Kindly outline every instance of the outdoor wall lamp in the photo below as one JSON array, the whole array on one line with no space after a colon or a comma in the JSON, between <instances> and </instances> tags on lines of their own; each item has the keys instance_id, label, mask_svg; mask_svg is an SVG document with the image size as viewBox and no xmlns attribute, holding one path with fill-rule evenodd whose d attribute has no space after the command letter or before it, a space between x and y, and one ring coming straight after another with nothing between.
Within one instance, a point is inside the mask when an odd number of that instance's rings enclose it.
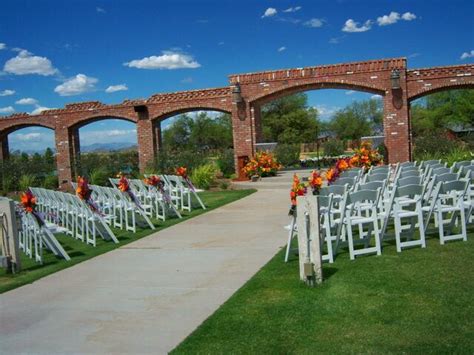
<instances>
[{"instance_id":1,"label":"outdoor wall lamp","mask_svg":"<svg viewBox=\"0 0 474 355\"><path fill-rule=\"evenodd\" d=\"M396 90L400 89L400 71L397 69L393 69L395 70L392 70L390 78L391 80L391 86L392 90Z\"/></svg>"},{"instance_id":2,"label":"outdoor wall lamp","mask_svg":"<svg viewBox=\"0 0 474 355\"><path fill-rule=\"evenodd\" d=\"M242 102L243 100L241 93L241 88L239 83L237 83L233 86L232 91L232 99L234 103L238 104Z\"/></svg>"}]
</instances>

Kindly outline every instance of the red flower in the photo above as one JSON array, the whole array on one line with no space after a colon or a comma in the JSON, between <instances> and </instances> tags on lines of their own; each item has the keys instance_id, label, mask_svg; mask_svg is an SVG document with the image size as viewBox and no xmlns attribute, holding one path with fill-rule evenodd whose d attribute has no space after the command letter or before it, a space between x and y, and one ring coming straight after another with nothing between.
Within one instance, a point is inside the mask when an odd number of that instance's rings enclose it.
<instances>
[{"instance_id":1,"label":"red flower","mask_svg":"<svg viewBox=\"0 0 474 355\"><path fill-rule=\"evenodd\" d=\"M118 187L122 192L126 192L130 190L129 182L128 181L124 175L122 175L119 181L118 186Z\"/></svg>"},{"instance_id":2,"label":"red flower","mask_svg":"<svg viewBox=\"0 0 474 355\"><path fill-rule=\"evenodd\" d=\"M31 213L35 211L36 205L36 198L29 189L26 192L22 193L21 198L21 203L26 212Z\"/></svg>"},{"instance_id":3,"label":"red flower","mask_svg":"<svg viewBox=\"0 0 474 355\"><path fill-rule=\"evenodd\" d=\"M177 175L182 177L185 178L187 177L187 168L183 166L176 168L176 173Z\"/></svg>"},{"instance_id":4,"label":"red flower","mask_svg":"<svg viewBox=\"0 0 474 355\"><path fill-rule=\"evenodd\" d=\"M89 188L88 184L87 179L84 178L80 176L78 176L77 182L76 195L82 200L88 200L92 194L92 190Z\"/></svg>"}]
</instances>

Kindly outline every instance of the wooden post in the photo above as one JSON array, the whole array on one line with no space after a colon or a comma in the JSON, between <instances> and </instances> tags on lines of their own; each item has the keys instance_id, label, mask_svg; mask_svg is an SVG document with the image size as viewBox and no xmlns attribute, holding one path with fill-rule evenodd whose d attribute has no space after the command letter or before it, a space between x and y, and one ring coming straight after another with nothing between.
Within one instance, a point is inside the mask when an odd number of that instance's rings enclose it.
<instances>
[{"instance_id":1,"label":"wooden post","mask_svg":"<svg viewBox=\"0 0 474 355\"><path fill-rule=\"evenodd\" d=\"M321 284L323 280L322 265L321 242L319 219L319 205L316 196L301 196L297 198L297 215L298 237L299 258L300 272L300 279L310 284L314 283ZM312 268L307 267L309 262Z\"/></svg>"}]
</instances>

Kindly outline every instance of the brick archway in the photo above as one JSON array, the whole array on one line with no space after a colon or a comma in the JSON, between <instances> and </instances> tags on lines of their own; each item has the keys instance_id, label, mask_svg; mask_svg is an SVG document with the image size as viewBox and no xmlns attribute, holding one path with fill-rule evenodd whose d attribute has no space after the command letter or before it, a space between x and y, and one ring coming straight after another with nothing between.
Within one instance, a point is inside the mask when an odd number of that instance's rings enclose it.
<instances>
[{"instance_id":1,"label":"brick archway","mask_svg":"<svg viewBox=\"0 0 474 355\"><path fill-rule=\"evenodd\" d=\"M160 122L170 116L184 112L199 110L210 110L231 113L232 119L234 146L236 162L239 158L251 157L255 152L255 144L260 134L260 106L267 101L296 92L315 89L334 88L357 90L383 95L385 143L388 149L390 162L405 161L411 159L411 143L409 109L409 102L419 97L438 91L453 88L474 88L474 64L416 69L407 69L406 57L359 62L233 75L229 77L230 85L226 87L158 94L154 95L147 99L127 100L115 105L107 105L96 101L68 104L64 108L44 111L40 115L16 114L0 119L0 158L5 159L5 147L8 151L7 135L15 127L38 125L54 129L55 134L59 180L64 186L68 186L73 177L72 169L74 157L78 152L78 127L90 122L106 117L114 117L131 121L137 124L140 169L143 171L148 163L154 159L159 148ZM391 75L394 70L399 70L400 76L398 88L392 89ZM240 170L236 164L236 173L241 174Z\"/></svg>"}]
</instances>

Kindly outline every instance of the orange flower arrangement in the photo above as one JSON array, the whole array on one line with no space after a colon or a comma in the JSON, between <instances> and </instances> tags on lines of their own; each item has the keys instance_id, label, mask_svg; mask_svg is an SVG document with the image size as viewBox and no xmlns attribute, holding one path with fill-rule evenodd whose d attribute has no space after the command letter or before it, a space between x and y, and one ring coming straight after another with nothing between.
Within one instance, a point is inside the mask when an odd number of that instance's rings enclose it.
<instances>
[{"instance_id":1,"label":"orange flower arrangement","mask_svg":"<svg viewBox=\"0 0 474 355\"><path fill-rule=\"evenodd\" d=\"M317 171L313 170L310 175L308 182L312 189L313 193L313 194L317 194L321 188L323 183L323 181L322 177Z\"/></svg>"},{"instance_id":2,"label":"orange flower arrangement","mask_svg":"<svg viewBox=\"0 0 474 355\"><path fill-rule=\"evenodd\" d=\"M157 186L162 183L162 182L159 176L155 175L152 175L147 178L144 179L144 182L148 185L156 187Z\"/></svg>"},{"instance_id":3,"label":"orange flower arrangement","mask_svg":"<svg viewBox=\"0 0 474 355\"><path fill-rule=\"evenodd\" d=\"M305 195L307 190L306 186L302 183L300 181L299 177L295 174L294 174L292 187L290 191L290 197L292 206L296 206L297 202L296 198L298 197L296 196L303 196Z\"/></svg>"},{"instance_id":4,"label":"orange flower arrangement","mask_svg":"<svg viewBox=\"0 0 474 355\"><path fill-rule=\"evenodd\" d=\"M92 192L88 185L87 179L84 178L80 176L78 176L77 182L76 195L82 200L86 200L86 201L90 199Z\"/></svg>"},{"instance_id":5,"label":"orange flower arrangement","mask_svg":"<svg viewBox=\"0 0 474 355\"><path fill-rule=\"evenodd\" d=\"M257 152L254 158L249 161L242 170L249 177L256 175L263 177L268 176L275 176L277 171L283 167L272 154L268 152Z\"/></svg>"},{"instance_id":6,"label":"orange flower arrangement","mask_svg":"<svg viewBox=\"0 0 474 355\"><path fill-rule=\"evenodd\" d=\"M183 166L176 168L176 173L177 175L182 177L185 178L187 177L187 168Z\"/></svg>"},{"instance_id":7,"label":"orange flower arrangement","mask_svg":"<svg viewBox=\"0 0 474 355\"><path fill-rule=\"evenodd\" d=\"M355 154L351 159L351 164L356 167L362 167L368 170L372 166L380 165L383 161L382 157L376 150L372 149L372 146L370 142L365 141L361 143L360 148L355 150Z\"/></svg>"},{"instance_id":8,"label":"orange flower arrangement","mask_svg":"<svg viewBox=\"0 0 474 355\"><path fill-rule=\"evenodd\" d=\"M129 183L127 179L124 174L119 174L120 178L118 185L118 187L122 192L126 192L130 191L130 187Z\"/></svg>"},{"instance_id":9,"label":"orange flower arrangement","mask_svg":"<svg viewBox=\"0 0 474 355\"><path fill-rule=\"evenodd\" d=\"M331 168L326 172L326 179L328 183L328 185L332 184L338 178L340 174L339 170L335 167Z\"/></svg>"},{"instance_id":10,"label":"orange flower arrangement","mask_svg":"<svg viewBox=\"0 0 474 355\"><path fill-rule=\"evenodd\" d=\"M21 198L21 204L25 211L29 213L31 213L35 212L36 206L36 198L30 190L25 191L27 192L22 193Z\"/></svg>"}]
</instances>

